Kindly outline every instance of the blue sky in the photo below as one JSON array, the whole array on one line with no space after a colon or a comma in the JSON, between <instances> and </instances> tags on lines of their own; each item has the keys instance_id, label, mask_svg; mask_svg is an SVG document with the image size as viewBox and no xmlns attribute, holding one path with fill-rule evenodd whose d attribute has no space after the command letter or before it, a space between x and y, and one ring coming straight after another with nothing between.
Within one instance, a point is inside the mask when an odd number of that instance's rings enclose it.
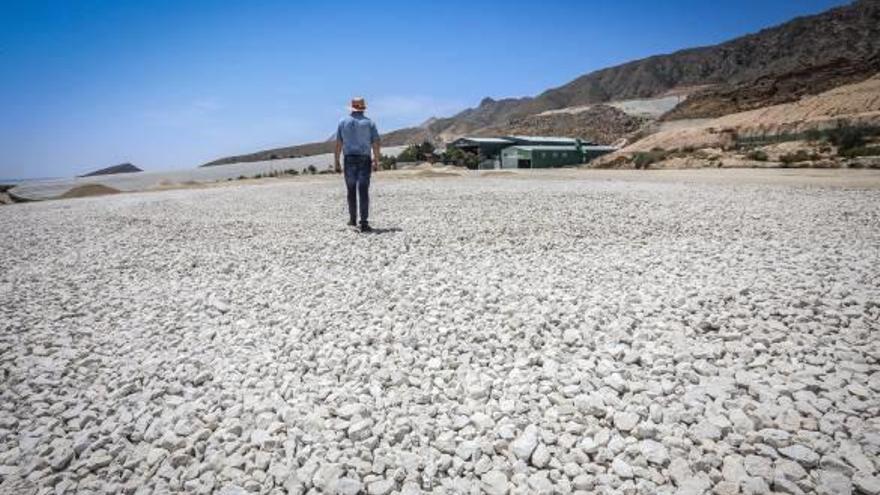
<instances>
[{"instance_id":1,"label":"blue sky","mask_svg":"<svg viewBox=\"0 0 880 495\"><path fill-rule=\"evenodd\" d=\"M848 2L837 0L738 0L729 2L630 0L609 2L548 0L532 2L453 0L441 2L402 1L186 1L0 0L0 178L67 176L126 161L150 170L193 167L220 156L329 138L351 95L365 95L382 132L420 123L430 116L447 116L479 102L484 95L496 98L537 94L593 70L658 53L714 43Z\"/></svg>"}]
</instances>

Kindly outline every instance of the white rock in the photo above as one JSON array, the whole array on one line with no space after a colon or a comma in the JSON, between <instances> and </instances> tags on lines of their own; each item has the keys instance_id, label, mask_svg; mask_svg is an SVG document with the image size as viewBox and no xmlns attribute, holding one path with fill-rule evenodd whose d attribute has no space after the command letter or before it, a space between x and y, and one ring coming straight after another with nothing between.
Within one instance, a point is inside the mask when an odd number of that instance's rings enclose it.
<instances>
[{"instance_id":1,"label":"white rock","mask_svg":"<svg viewBox=\"0 0 880 495\"><path fill-rule=\"evenodd\" d=\"M509 485L507 476L503 472L496 470L492 470L482 475L480 479L481 483L481 487L484 492L490 495L506 495L509 490Z\"/></svg>"},{"instance_id":2,"label":"white rock","mask_svg":"<svg viewBox=\"0 0 880 495\"><path fill-rule=\"evenodd\" d=\"M530 457L538 444L538 436L539 430L535 425L529 424L523 431L510 445L511 452L518 458L527 461Z\"/></svg>"}]
</instances>

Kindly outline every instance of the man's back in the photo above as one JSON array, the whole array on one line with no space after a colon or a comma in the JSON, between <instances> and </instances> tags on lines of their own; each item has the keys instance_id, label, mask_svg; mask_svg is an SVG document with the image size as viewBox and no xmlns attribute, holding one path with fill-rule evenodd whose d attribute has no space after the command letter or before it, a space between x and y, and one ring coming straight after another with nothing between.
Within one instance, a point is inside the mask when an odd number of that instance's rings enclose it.
<instances>
[{"instance_id":1,"label":"man's back","mask_svg":"<svg viewBox=\"0 0 880 495\"><path fill-rule=\"evenodd\" d=\"M371 145L379 139L378 131L374 123L362 113L356 112L340 120L337 132L337 140L341 141L343 145L343 153L346 155L355 155L370 156Z\"/></svg>"}]
</instances>

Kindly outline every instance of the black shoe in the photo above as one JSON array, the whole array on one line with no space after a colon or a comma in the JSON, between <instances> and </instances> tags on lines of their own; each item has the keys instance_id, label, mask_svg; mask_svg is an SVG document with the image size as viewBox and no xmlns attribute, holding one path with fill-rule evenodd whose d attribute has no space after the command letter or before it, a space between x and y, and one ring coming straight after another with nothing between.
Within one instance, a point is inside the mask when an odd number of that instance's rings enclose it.
<instances>
[{"instance_id":1,"label":"black shoe","mask_svg":"<svg viewBox=\"0 0 880 495\"><path fill-rule=\"evenodd\" d=\"M348 221L347 225L353 227L357 225L356 221L352 219Z\"/></svg>"},{"instance_id":2,"label":"black shoe","mask_svg":"<svg viewBox=\"0 0 880 495\"><path fill-rule=\"evenodd\" d=\"M360 226L360 232L365 233L372 232L373 230L371 226L367 223L362 223Z\"/></svg>"}]
</instances>

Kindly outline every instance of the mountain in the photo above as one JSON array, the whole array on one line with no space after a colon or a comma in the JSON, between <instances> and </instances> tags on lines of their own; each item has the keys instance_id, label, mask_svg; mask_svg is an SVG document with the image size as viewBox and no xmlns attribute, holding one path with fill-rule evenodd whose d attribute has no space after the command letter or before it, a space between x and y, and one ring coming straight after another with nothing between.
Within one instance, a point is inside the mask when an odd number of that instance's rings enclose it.
<instances>
[{"instance_id":1,"label":"mountain","mask_svg":"<svg viewBox=\"0 0 880 495\"><path fill-rule=\"evenodd\" d=\"M100 169L80 176L81 177L89 177L94 176L116 174L127 173L142 172L143 170L130 163L124 163Z\"/></svg>"},{"instance_id":2,"label":"mountain","mask_svg":"<svg viewBox=\"0 0 880 495\"><path fill-rule=\"evenodd\" d=\"M550 134L566 134L585 137L595 119L588 119L580 126L573 126L566 113L548 111L635 99L654 98L674 93L688 95L664 120L700 117L710 117L793 101L804 96L817 94L836 86L867 79L877 72L880 53L880 0L861 0L815 15L796 18L786 23L716 45L682 50L671 54L659 55L592 72L559 87L548 90L535 97L499 99L484 98L477 107L468 109L448 118L433 119L420 127L402 129L385 136L386 144L403 144L427 138L446 142L465 134L493 132L504 134L506 129L523 129L522 123L542 115L534 129L546 130ZM332 145L314 143L306 146L322 145L320 150L332 149Z\"/></svg>"},{"instance_id":3,"label":"mountain","mask_svg":"<svg viewBox=\"0 0 880 495\"><path fill-rule=\"evenodd\" d=\"M683 50L669 55L659 55L590 73L532 98L500 100L484 99L477 108L465 110L449 119L441 119L430 127L433 132L442 134L450 130L454 133L466 133L487 125L498 125L510 120L550 110L620 100L657 97L675 89L698 88L694 93L725 91L764 79L785 75L809 75L812 71L844 64L855 78L865 79L877 72L870 61L880 55L880 0L862 0L852 4L812 16L797 18L784 24L717 45ZM797 94L792 94L790 101L803 94L816 94L829 89L807 85Z\"/></svg>"}]
</instances>

